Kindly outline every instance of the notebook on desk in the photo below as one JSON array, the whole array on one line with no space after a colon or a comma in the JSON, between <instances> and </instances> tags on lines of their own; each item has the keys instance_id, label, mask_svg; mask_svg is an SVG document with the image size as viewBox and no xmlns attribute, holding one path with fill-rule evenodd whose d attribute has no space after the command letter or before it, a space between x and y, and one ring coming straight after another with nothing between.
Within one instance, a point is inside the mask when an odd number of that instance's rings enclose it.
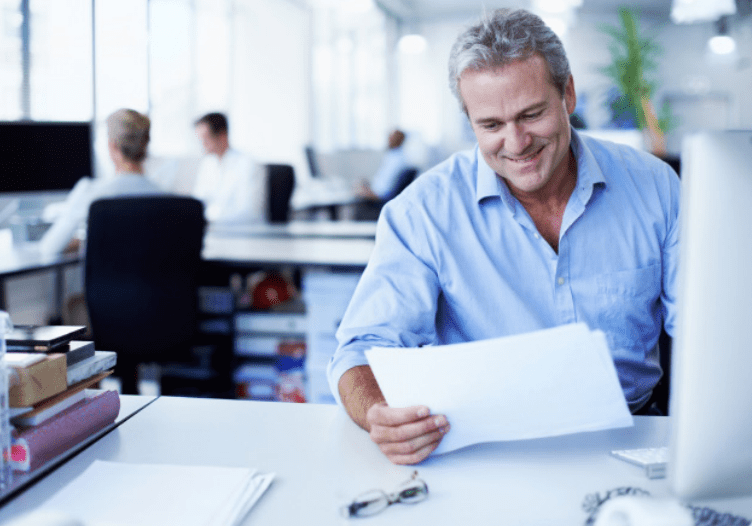
<instances>
[{"instance_id":1,"label":"notebook on desk","mask_svg":"<svg viewBox=\"0 0 752 526\"><path fill-rule=\"evenodd\" d=\"M261 474L252 468L157 464L134 464L96 460L74 480L55 494L40 507L42 511L60 513L88 524L159 526L167 524L229 526L240 524L272 482L275 474Z\"/></svg>"}]
</instances>

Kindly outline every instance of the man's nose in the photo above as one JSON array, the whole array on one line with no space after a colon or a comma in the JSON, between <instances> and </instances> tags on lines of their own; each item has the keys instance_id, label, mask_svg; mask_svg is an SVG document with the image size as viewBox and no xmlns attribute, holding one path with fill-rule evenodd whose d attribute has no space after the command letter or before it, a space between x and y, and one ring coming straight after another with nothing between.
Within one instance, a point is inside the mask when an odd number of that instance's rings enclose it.
<instances>
[{"instance_id":1,"label":"man's nose","mask_svg":"<svg viewBox=\"0 0 752 526\"><path fill-rule=\"evenodd\" d=\"M506 135L504 139L504 149L507 154L511 156L520 156L526 153L527 150L531 143L531 137L525 127L517 123L510 123L506 128Z\"/></svg>"}]
</instances>

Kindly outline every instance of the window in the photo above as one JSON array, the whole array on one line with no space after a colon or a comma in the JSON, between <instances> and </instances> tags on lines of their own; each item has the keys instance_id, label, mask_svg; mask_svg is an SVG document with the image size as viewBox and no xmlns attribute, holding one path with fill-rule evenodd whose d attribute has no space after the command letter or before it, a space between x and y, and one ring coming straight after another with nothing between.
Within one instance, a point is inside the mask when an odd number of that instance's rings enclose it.
<instances>
[{"instance_id":1,"label":"window","mask_svg":"<svg viewBox=\"0 0 752 526\"><path fill-rule=\"evenodd\" d=\"M92 92L92 0L30 0L29 36L30 48L30 108L30 118L34 120L69 121L89 121L93 115Z\"/></svg>"},{"instance_id":2,"label":"window","mask_svg":"<svg viewBox=\"0 0 752 526\"><path fill-rule=\"evenodd\" d=\"M20 8L20 0L0 0L0 120L17 120L23 116L22 103L23 88L22 29L24 18Z\"/></svg>"},{"instance_id":3,"label":"window","mask_svg":"<svg viewBox=\"0 0 752 526\"><path fill-rule=\"evenodd\" d=\"M314 44L312 61L313 75L315 137L317 146L325 150L344 148L382 148L385 141L385 134L390 121L388 70L389 47L387 41L389 19L371 3L355 2L343 2L335 7L325 4L314 9Z\"/></svg>"}]
</instances>

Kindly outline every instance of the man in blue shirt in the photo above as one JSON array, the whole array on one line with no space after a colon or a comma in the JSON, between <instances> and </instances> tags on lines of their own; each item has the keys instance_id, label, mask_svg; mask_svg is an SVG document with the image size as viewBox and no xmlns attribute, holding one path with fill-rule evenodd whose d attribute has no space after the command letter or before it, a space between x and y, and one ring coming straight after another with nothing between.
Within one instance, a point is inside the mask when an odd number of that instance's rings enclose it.
<instances>
[{"instance_id":1,"label":"man in blue shirt","mask_svg":"<svg viewBox=\"0 0 752 526\"><path fill-rule=\"evenodd\" d=\"M340 345L327 368L332 389L355 422L366 430L392 463L418 463L433 451L450 426L444 415L431 415L428 407L392 408L387 406L362 352L373 346L413 347L484 339L526 332L580 321L605 332L625 395L633 413L646 403L661 375L656 344L663 324L673 333L680 187L678 177L666 164L650 154L579 135L570 128L569 117L577 104L574 83L561 42L540 18L528 12L502 9L461 35L450 53L451 85L472 125L479 145L472 151L459 153L419 177L414 184L385 207L379 221L376 246L337 334Z\"/></svg>"},{"instance_id":2,"label":"man in blue shirt","mask_svg":"<svg viewBox=\"0 0 752 526\"><path fill-rule=\"evenodd\" d=\"M394 129L389 135L388 140L388 149L385 153L380 165L370 184L364 183L358 191L360 196L376 201L386 202L396 194L396 189L400 175L409 168L403 147L405 139L405 133L398 129Z\"/></svg>"}]
</instances>

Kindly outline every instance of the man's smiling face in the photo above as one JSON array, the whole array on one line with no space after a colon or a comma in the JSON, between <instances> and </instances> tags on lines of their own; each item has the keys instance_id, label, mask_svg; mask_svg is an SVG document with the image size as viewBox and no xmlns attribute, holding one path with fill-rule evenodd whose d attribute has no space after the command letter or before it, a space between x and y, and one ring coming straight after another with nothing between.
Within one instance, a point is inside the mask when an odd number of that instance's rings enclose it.
<instances>
[{"instance_id":1,"label":"man's smiling face","mask_svg":"<svg viewBox=\"0 0 752 526\"><path fill-rule=\"evenodd\" d=\"M509 184L513 192L534 193L544 189L552 179L558 180L566 175L571 135L568 115L574 111L576 100L573 78L569 79L563 97L552 83L545 59L537 54L526 59L513 62L499 68L465 71L460 78L460 93L483 156L488 165Z\"/></svg>"}]
</instances>

